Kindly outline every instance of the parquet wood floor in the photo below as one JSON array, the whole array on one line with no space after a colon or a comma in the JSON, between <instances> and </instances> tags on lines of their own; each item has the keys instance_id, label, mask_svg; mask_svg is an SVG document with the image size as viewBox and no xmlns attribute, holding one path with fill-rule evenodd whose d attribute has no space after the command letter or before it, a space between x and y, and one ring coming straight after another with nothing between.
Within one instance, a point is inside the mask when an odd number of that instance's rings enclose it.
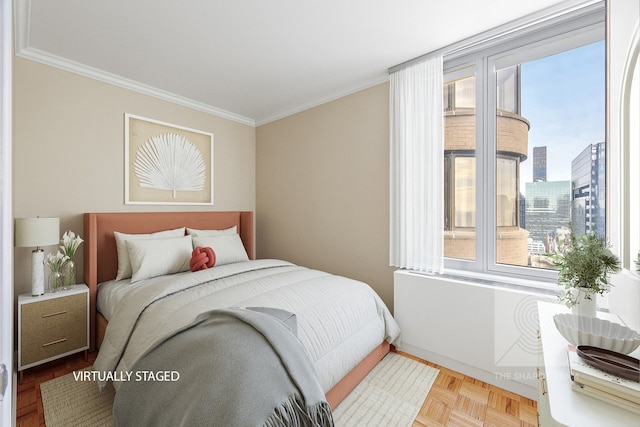
<instances>
[{"instance_id":1,"label":"parquet wood floor","mask_svg":"<svg viewBox=\"0 0 640 427\"><path fill-rule=\"evenodd\" d=\"M16 414L16 427L34 427L45 426L44 415L40 390L40 384L55 378L92 365L97 356L97 352L88 353L87 361L84 360L84 351L80 353L56 360L24 371L23 379L23 383L17 385Z\"/></svg>"},{"instance_id":2,"label":"parquet wood floor","mask_svg":"<svg viewBox=\"0 0 640 427\"><path fill-rule=\"evenodd\" d=\"M491 426L508 427L512 426L527 427L538 427L537 408L537 402L527 398L432 363L401 353L406 356L436 368L440 371L412 426L413 427L462 427Z\"/></svg>"},{"instance_id":3,"label":"parquet wood floor","mask_svg":"<svg viewBox=\"0 0 640 427\"><path fill-rule=\"evenodd\" d=\"M421 409L412 427L493 426L520 426L524 427L537 426L537 413L536 402L423 360L401 353L430 366L438 368L440 372ZM88 361L84 361L82 353L54 361L25 371L22 384L17 385L17 427L36 427L45 426L44 415L40 390L40 383L92 365L98 352L89 353Z\"/></svg>"}]
</instances>

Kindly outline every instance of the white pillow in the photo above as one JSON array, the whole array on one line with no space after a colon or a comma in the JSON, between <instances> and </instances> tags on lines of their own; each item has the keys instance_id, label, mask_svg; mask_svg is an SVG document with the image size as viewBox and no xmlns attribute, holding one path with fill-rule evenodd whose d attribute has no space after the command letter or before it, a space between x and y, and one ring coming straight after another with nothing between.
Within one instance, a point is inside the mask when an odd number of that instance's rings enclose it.
<instances>
[{"instance_id":1,"label":"white pillow","mask_svg":"<svg viewBox=\"0 0 640 427\"><path fill-rule=\"evenodd\" d=\"M127 240L126 244L129 254L132 270L131 283L144 279L168 274L172 274L189 270L192 250L192 245L191 236L184 236L182 237L142 240Z\"/></svg>"},{"instance_id":2,"label":"white pillow","mask_svg":"<svg viewBox=\"0 0 640 427\"><path fill-rule=\"evenodd\" d=\"M128 240L155 239L159 238L180 237L185 235L185 227L146 234L126 234L115 231L114 232L116 243L118 262L118 269L116 277L116 280L120 280L128 278L132 276L132 270L128 250L125 242Z\"/></svg>"},{"instance_id":3,"label":"white pillow","mask_svg":"<svg viewBox=\"0 0 640 427\"><path fill-rule=\"evenodd\" d=\"M228 235L237 234L237 226L234 226L226 229L206 230L202 230L189 228L185 228L188 235L199 236L213 236Z\"/></svg>"},{"instance_id":4,"label":"white pillow","mask_svg":"<svg viewBox=\"0 0 640 427\"><path fill-rule=\"evenodd\" d=\"M211 247L215 253L216 259L214 266L216 266L249 260L246 251L238 234L234 234L232 235L206 236L205 237L197 236L193 236L193 244L194 248L199 246L202 247Z\"/></svg>"}]
</instances>

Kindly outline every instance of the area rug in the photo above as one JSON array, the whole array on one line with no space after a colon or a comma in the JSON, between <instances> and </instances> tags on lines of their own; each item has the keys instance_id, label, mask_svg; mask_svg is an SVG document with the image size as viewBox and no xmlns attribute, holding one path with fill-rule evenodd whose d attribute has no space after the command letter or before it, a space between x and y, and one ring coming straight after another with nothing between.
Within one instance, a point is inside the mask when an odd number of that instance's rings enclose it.
<instances>
[{"instance_id":1,"label":"area rug","mask_svg":"<svg viewBox=\"0 0 640 427\"><path fill-rule=\"evenodd\" d=\"M409 426L415 418L439 370L395 353L389 353L364 379L333 412L337 427L372 426ZM94 382L76 380L73 373L40 384L46 427L68 427L73 426L92 427L113 426L111 412L114 395L113 389L109 386L105 392L100 392Z\"/></svg>"},{"instance_id":2,"label":"area rug","mask_svg":"<svg viewBox=\"0 0 640 427\"><path fill-rule=\"evenodd\" d=\"M110 385L101 393L96 383L92 381L84 381L76 380L74 372L40 384L40 388L42 399L46 427L68 427L72 426L105 427L113 425L111 412L115 391Z\"/></svg>"},{"instance_id":3,"label":"area rug","mask_svg":"<svg viewBox=\"0 0 640 427\"><path fill-rule=\"evenodd\" d=\"M337 427L377 426L391 427L396 426L411 426L439 372L439 370L396 353L388 353L333 412L334 420Z\"/></svg>"}]
</instances>

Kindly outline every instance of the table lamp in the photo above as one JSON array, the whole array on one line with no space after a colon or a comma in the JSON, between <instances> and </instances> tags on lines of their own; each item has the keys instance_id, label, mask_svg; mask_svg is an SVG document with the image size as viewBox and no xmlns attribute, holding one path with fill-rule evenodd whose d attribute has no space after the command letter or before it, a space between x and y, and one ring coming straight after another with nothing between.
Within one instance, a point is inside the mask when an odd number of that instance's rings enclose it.
<instances>
[{"instance_id":1,"label":"table lamp","mask_svg":"<svg viewBox=\"0 0 640 427\"><path fill-rule=\"evenodd\" d=\"M60 239L59 232L59 218L15 218L15 247L36 247L32 252L32 268L31 272L32 296L38 296L44 294L44 251L39 247L58 244Z\"/></svg>"}]
</instances>

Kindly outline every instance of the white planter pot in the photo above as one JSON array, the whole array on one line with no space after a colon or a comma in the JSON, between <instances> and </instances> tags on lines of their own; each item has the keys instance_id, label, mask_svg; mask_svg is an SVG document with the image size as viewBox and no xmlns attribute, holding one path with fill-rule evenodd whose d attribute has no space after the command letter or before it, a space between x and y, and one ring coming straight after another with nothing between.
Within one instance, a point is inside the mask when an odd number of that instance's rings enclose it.
<instances>
[{"instance_id":1,"label":"white planter pot","mask_svg":"<svg viewBox=\"0 0 640 427\"><path fill-rule=\"evenodd\" d=\"M573 290L574 294L578 293L576 298L577 304L572 307L572 313L574 314L591 317L596 317L596 302L597 294L587 288L578 288Z\"/></svg>"}]
</instances>

